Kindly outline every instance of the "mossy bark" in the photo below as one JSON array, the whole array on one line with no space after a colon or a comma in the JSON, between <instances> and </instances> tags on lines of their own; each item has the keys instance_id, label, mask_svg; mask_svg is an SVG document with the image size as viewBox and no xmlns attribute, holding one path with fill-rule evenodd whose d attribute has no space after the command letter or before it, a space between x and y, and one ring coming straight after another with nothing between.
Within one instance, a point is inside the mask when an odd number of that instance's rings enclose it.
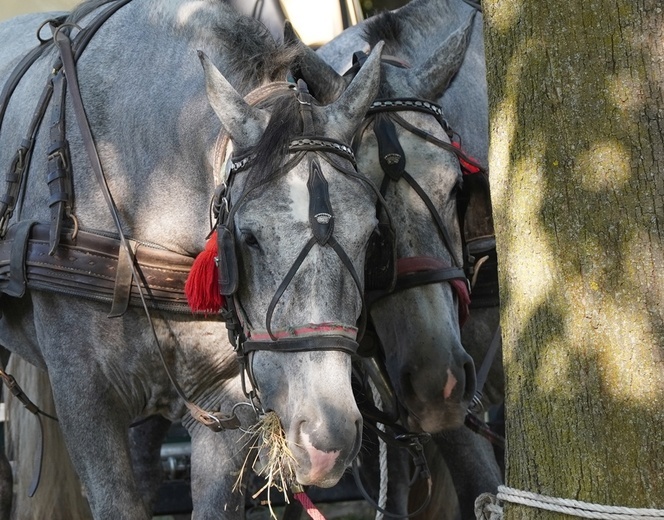
<instances>
[{"instance_id":1,"label":"mossy bark","mask_svg":"<svg viewBox=\"0 0 664 520\"><path fill-rule=\"evenodd\" d=\"M664 5L658 0L484 0L491 127L490 175L499 262L507 413L507 486L547 495L607 505L664 509L664 33ZM542 519L570 517L507 503L505 519Z\"/></svg>"}]
</instances>

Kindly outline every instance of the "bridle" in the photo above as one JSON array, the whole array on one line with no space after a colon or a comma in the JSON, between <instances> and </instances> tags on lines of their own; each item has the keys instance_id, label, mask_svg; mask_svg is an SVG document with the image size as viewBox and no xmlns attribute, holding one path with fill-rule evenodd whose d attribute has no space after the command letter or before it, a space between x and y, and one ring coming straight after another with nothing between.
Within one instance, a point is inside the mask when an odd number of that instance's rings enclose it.
<instances>
[{"instance_id":1,"label":"bridle","mask_svg":"<svg viewBox=\"0 0 664 520\"><path fill-rule=\"evenodd\" d=\"M238 174L251 166L255 151L247 150L231 155L226 164L225 177L215 195L216 225L219 256L218 262L220 290L225 299L222 315L228 329L229 337L242 367L242 384L246 395L252 399L258 399L256 383L249 360L250 355L258 351L291 352L338 350L353 355L357 354L359 341L363 336L367 321L367 309L362 282L351 260L334 235L335 215L329 199L328 184L321 167L321 160L331 165L336 172L360 181L371 188L383 206L383 198L375 185L356 171L354 154L351 147L339 141L318 135L314 126L312 107L314 101L303 80L299 80L297 86L291 85L299 103L300 114L303 124L303 134L290 142L287 150L290 157L275 175L280 175L293 168L304 160L308 160L309 174L307 185L309 196L309 221L311 236L293 262L269 303L265 320L265 331L255 330L243 312L242 303L238 295L239 279L238 257L236 252L234 217L248 199L249 195L262 185L254 186L241 192L235 201L231 200L231 192ZM361 314L357 327L341 324L309 324L277 331L272 329L272 317L276 307L309 253L315 246L331 248L351 275L361 298ZM247 390L245 372L254 389Z\"/></svg>"},{"instance_id":2,"label":"bridle","mask_svg":"<svg viewBox=\"0 0 664 520\"><path fill-rule=\"evenodd\" d=\"M461 159L469 160L459 149L448 143L409 123L396 113L402 111L416 111L433 115L451 139L453 132L443 117L441 107L435 103L415 98L398 98L394 99L380 99L373 102L362 126L355 135L354 148L357 154L361 137L371 122L378 143L380 164L384 174L380 187L380 191L384 198L390 185L403 179L416 193L428 209L440 237L452 260L452 265L446 260L429 256L401 258L397 258L397 280L393 293L422 285L446 282L450 283L459 299L461 320L465 318L467 311L460 307L468 304L469 296L469 286L463 262L455 253L449 229L429 196L419 183L405 168L406 160L405 154L397 136L395 123L426 141L454 154ZM390 294L385 291L374 291L367 296L370 304Z\"/></svg>"}]
</instances>

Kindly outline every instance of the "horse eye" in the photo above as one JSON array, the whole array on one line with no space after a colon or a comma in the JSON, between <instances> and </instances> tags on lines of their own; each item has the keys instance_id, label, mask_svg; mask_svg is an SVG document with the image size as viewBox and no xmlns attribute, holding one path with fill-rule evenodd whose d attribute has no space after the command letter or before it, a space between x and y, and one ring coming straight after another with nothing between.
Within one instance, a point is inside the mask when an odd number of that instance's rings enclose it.
<instances>
[{"instance_id":1,"label":"horse eye","mask_svg":"<svg viewBox=\"0 0 664 520\"><path fill-rule=\"evenodd\" d=\"M254 248L258 248L259 244L257 239L252 233L248 232L242 232L243 241L249 246Z\"/></svg>"}]
</instances>

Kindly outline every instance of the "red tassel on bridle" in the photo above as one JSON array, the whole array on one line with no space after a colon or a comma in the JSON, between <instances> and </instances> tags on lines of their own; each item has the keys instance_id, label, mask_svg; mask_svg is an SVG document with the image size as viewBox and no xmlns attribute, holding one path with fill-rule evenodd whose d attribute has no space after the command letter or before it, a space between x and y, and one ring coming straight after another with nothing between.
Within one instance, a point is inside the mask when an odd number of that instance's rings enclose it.
<instances>
[{"instance_id":1,"label":"red tassel on bridle","mask_svg":"<svg viewBox=\"0 0 664 520\"><path fill-rule=\"evenodd\" d=\"M185 284L185 294L189 305L193 312L208 314L215 314L219 312L224 302L219 288L217 259L218 253L217 232L215 231L211 236L207 242L205 248L196 258L193 264Z\"/></svg>"}]
</instances>

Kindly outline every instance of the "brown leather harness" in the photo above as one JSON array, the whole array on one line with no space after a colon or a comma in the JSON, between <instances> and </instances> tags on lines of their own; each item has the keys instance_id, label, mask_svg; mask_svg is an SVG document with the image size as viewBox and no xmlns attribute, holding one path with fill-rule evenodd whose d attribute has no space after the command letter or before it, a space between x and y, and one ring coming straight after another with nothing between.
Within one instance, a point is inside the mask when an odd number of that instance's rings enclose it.
<instances>
[{"instance_id":1,"label":"brown leather harness","mask_svg":"<svg viewBox=\"0 0 664 520\"><path fill-rule=\"evenodd\" d=\"M69 34L71 28L65 17L46 21L38 30L39 45L27 54L14 70L0 95L0 127L12 95L29 67L49 49L57 45L61 52L54 65L25 136L15 154L6 177L6 191L0 198L0 282L0 293L21 298L27 288L65 293L111 304L110 316L120 316L131 305L141 306L138 286L133 285L129 256L134 256L141 274L144 287L151 297L149 305L153 308L174 312L189 313L184 291L184 284L193 259L153 244L127 240L131 255L121 254L123 238L118 234L79 229L73 209L72 173L68 142L65 133L64 104L68 86L72 90L72 78L67 78L64 63L67 45L71 50L71 70L99 27L130 0L114 0L70 41ZM25 221L11 222L14 212L20 205L25 175L30 166L35 139L50 104L51 109L50 142L48 150L47 167L51 214L50 222ZM39 33L47 25L51 26L53 38L43 39Z\"/></svg>"},{"instance_id":2,"label":"brown leather harness","mask_svg":"<svg viewBox=\"0 0 664 520\"><path fill-rule=\"evenodd\" d=\"M111 5L102 12L72 40L69 34L71 27L65 18L44 22L52 27L53 39L45 40L39 36L40 44L19 63L0 95L0 116L4 116L12 94L26 71L47 48L56 44L59 54L31 122L28 133L15 155L8 175L6 192L0 200L0 290L9 296L22 297L26 289L39 289L74 295L111 304L110 316L121 316L130 305L143 306L168 377L194 418L215 431L241 426L236 415L205 411L187 399L166 362L151 319L149 308L190 313L184 292L184 286L193 258L152 244L132 240L124 236L115 205L107 185L78 88L76 61L99 27L111 16L132 0L109 0ZM68 87L74 111L93 170L116 224L117 234L80 229L71 209L73 203L68 146L64 133L64 96ZM35 138L54 91L58 91L52 108L54 112L51 135L49 178L52 214L51 223L21 220L10 225L30 162ZM64 228L64 217L70 217L74 228ZM9 377L0 366L0 376L10 384ZM13 393L22 393L18 387Z\"/></svg>"}]
</instances>

